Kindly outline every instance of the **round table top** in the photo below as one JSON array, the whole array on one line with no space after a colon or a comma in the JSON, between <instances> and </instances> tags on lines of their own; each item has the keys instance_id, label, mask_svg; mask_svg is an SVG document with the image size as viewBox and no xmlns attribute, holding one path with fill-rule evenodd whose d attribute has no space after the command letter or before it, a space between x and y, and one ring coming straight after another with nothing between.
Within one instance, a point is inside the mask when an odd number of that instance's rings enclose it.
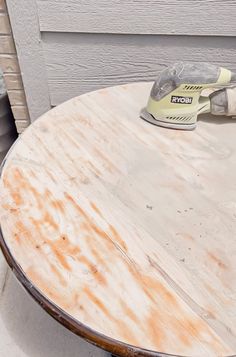
<instances>
[{"instance_id":1,"label":"round table top","mask_svg":"<svg viewBox=\"0 0 236 357\"><path fill-rule=\"evenodd\" d=\"M189 132L170 130L151 125L139 118L139 111L146 103L151 87L150 83L138 83L99 90L73 99L51 110L31 125L19 138L9 154L2 169L0 186L1 202L0 214L2 234L1 245L8 262L21 282L35 299L52 315L71 330L103 348L121 356L161 356L168 354L183 356L228 356L236 354L236 161L235 121L199 121L195 131Z\"/></svg>"}]
</instances>

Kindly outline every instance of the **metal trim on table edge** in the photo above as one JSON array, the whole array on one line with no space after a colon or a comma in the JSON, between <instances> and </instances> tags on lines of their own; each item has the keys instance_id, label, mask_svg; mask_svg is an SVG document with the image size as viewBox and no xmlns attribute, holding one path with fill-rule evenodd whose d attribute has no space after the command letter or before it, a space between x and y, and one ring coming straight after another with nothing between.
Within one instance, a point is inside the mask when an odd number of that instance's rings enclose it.
<instances>
[{"instance_id":1,"label":"metal trim on table edge","mask_svg":"<svg viewBox=\"0 0 236 357\"><path fill-rule=\"evenodd\" d=\"M75 319L51 301L37 288L33 284L27 277L20 265L16 261L12 255L4 239L2 229L0 223L0 247L9 266L18 280L24 288L35 301L56 320L65 327L75 334L81 337L95 346L120 357L191 357L189 356L177 355L154 351L133 346L104 335L92 329ZM24 134L18 137L9 150L0 167L0 180L1 180L3 169L8 157L19 140ZM236 355L224 356L225 357L236 357ZM29 130L29 126L25 131L25 132Z\"/></svg>"}]
</instances>

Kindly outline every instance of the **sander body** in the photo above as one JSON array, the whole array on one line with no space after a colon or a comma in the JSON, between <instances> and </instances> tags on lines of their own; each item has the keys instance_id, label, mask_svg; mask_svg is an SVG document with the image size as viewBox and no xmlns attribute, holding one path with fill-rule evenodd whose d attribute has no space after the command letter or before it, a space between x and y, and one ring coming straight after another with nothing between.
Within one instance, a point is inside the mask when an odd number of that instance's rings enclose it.
<instances>
[{"instance_id":1,"label":"sander body","mask_svg":"<svg viewBox=\"0 0 236 357\"><path fill-rule=\"evenodd\" d=\"M147 106L141 112L140 117L152 123L163 127L187 130L191 130L196 127L198 115L202 113L211 113L215 115L221 115L236 116L236 87L232 87L236 82L236 75L226 68L218 67L214 65L206 63L187 63L179 62L168 68L163 71L158 79L154 82L148 102Z\"/></svg>"}]
</instances>

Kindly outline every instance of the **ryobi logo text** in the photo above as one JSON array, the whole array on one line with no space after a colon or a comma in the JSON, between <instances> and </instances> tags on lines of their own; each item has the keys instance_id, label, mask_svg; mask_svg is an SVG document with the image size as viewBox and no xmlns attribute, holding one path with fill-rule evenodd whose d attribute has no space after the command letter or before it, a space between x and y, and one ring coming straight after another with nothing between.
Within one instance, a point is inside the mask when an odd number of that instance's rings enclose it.
<instances>
[{"instance_id":1,"label":"ryobi logo text","mask_svg":"<svg viewBox=\"0 0 236 357\"><path fill-rule=\"evenodd\" d=\"M177 96L171 96L171 103L184 104L192 104L193 97L189 97Z\"/></svg>"}]
</instances>

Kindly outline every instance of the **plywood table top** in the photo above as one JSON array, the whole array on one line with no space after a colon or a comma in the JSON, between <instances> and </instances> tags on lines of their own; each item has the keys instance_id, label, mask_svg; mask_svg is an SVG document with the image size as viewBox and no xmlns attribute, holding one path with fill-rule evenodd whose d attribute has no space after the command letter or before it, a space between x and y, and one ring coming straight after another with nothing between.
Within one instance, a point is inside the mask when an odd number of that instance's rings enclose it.
<instances>
[{"instance_id":1,"label":"plywood table top","mask_svg":"<svg viewBox=\"0 0 236 357\"><path fill-rule=\"evenodd\" d=\"M76 333L101 347L121 356L161 356L168 354L179 356L236 356L236 125L234 121L224 122L199 121L196 130L191 132L169 130L151 125L139 118L139 111L146 103L152 84L137 83L99 90L73 99L46 113L21 135L8 156L2 169L0 186L1 202L0 220L2 233L1 244L4 254L17 277L35 299L55 318Z\"/></svg>"}]
</instances>

